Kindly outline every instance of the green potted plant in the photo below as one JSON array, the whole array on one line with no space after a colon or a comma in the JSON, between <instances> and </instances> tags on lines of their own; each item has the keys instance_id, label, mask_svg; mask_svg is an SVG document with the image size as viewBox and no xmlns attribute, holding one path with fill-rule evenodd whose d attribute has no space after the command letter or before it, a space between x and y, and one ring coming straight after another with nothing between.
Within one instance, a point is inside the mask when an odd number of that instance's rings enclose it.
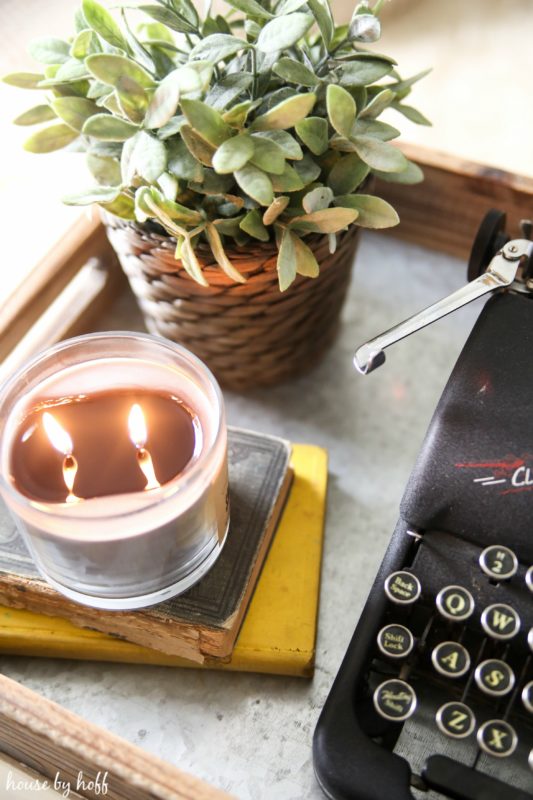
<instances>
[{"instance_id":1,"label":"green potted plant","mask_svg":"<svg viewBox=\"0 0 533 800\"><path fill-rule=\"evenodd\" d=\"M336 26L327 0L226 0L230 11L224 16L207 11L201 18L191 0L156 0L151 4L108 11L95 0L84 0L75 17L75 32L68 41L50 38L33 43L29 52L44 66L40 73L15 73L3 78L9 85L45 91L45 100L15 120L18 125L44 124L24 144L33 153L47 153L67 146L85 152L94 186L64 199L72 205L100 204L110 240L138 298L149 329L185 344L205 360L224 384L239 388L275 382L309 367L332 341L348 283L358 228L380 228L398 224L397 212L385 201L368 193L371 175L408 184L421 180L421 171L390 143L400 132L378 118L389 106L417 123L428 124L422 114L403 102L420 75L402 81L393 59L364 47L380 38L379 8L383 0L359 3L349 25Z\"/></svg>"}]
</instances>

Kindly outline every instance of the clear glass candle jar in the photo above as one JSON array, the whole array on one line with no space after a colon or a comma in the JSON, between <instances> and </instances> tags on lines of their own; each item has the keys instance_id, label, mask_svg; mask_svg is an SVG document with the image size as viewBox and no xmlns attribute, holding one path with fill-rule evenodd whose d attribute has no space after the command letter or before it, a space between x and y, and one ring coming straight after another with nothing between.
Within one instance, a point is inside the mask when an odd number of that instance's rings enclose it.
<instances>
[{"instance_id":1,"label":"clear glass candle jar","mask_svg":"<svg viewBox=\"0 0 533 800\"><path fill-rule=\"evenodd\" d=\"M83 604L106 609L131 609L152 605L183 592L200 579L215 562L223 547L229 524L227 457L227 434L222 394L212 374L200 360L177 344L146 334L112 332L91 334L67 340L43 352L18 371L0 390L0 491L33 558L44 578L67 597ZM92 498L75 502L50 502L27 496L15 482L12 467L16 433L23 419L45 399L90 396L95 393L147 389L179 397L194 414L197 437L192 458L178 475L150 491L139 491Z\"/></svg>"}]
</instances>

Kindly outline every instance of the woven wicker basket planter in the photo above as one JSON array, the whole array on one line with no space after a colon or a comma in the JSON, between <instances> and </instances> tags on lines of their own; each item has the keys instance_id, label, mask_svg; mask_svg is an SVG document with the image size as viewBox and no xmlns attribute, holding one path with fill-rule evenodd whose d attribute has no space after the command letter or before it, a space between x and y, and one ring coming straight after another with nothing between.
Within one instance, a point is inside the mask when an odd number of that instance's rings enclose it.
<instances>
[{"instance_id":1,"label":"woven wicker basket planter","mask_svg":"<svg viewBox=\"0 0 533 800\"><path fill-rule=\"evenodd\" d=\"M329 254L327 235L306 238L320 265L320 275L315 279L299 277L285 293L279 292L276 265L277 252L271 244L258 244L228 251L231 260L247 280L244 284L233 283L220 269L207 248L197 250L209 287L202 287L189 277L179 261L174 259L175 239L105 213L104 220L108 237L130 282L150 331L182 344L198 356L209 366L223 386L239 390L273 384L303 372L314 366L336 336L340 313L349 283L358 230L354 228L339 236L337 253Z\"/></svg>"}]
</instances>

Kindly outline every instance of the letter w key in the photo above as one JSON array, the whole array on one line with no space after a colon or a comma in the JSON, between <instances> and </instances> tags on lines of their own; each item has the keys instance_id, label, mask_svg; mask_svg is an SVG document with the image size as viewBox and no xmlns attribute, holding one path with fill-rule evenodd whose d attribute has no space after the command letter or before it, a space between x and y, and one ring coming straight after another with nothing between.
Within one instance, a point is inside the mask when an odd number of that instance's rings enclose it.
<instances>
[{"instance_id":1,"label":"letter w key","mask_svg":"<svg viewBox=\"0 0 533 800\"><path fill-rule=\"evenodd\" d=\"M481 624L486 633L493 638L501 640L505 640L510 639L517 634L520 628L521 622L517 613L511 606L504 604L496 604L486 607L481 616Z\"/></svg>"}]
</instances>

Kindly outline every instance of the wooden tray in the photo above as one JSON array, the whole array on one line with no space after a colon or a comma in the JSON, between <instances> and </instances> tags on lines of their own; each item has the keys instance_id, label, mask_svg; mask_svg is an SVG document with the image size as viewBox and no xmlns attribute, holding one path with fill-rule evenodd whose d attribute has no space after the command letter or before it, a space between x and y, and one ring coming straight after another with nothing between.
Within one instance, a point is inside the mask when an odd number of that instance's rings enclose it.
<instances>
[{"instance_id":1,"label":"wooden tray","mask_svg":"<svg viewBox=\"0 0 533 800\"><path fill-rule=\"evenodd\" d=\"M53 781L56 775L71 785L74 798L77 778L81 771L87 783L107 772L109 788L106 796L112 800L214 800L228 796L78 717L5 677L0 677L0 753ZM378 182L377 193L393 203L401 218L401 224L389 234L466 260L478 224L487 210L496 206L507 212L512 233L517 232L519 220L533 216L533 180L418 147L403 145L404 152L424 169L426 179L422 185L408 187ZM113 254L98 220L83 216L54 252L45 258L36 270L35 277L11 306L0 327L0 359L4 359L4 373L11 371L31 353L62 337L87 330L87 316L99 314L124 286ZM102 797L89 789L79 795L91 800ZM0 760L0 775L10 766ZM98 259L91 266L82 268L92 257Z\"/></svg>"}]
</instances>

